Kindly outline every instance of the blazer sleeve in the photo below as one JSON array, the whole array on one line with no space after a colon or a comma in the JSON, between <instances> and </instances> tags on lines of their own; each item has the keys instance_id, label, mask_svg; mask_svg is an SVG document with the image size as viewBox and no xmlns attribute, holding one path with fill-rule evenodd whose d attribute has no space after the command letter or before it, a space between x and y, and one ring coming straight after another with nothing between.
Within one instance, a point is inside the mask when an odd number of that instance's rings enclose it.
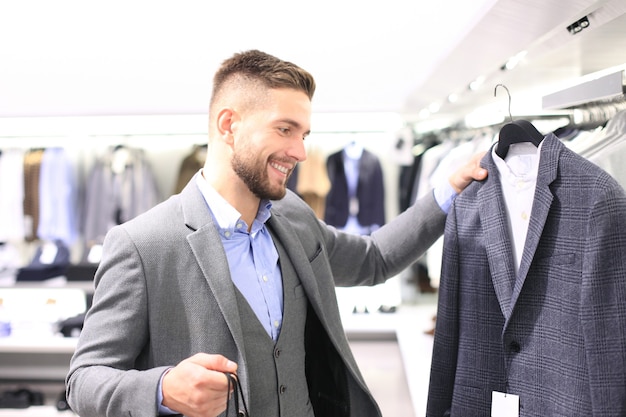
<instances>
[{"instance_id":1,"label":"blazer sleeve","mask_svg":"<svg viewBox=\"0 0 626 417\"><path fill-rule=\"evenodd\" d=\"M66 383L68 400L72 410L82 416L123 416L133 409L133 416L157 416L157 388L161 375L167 368L159 367L149 370L137 370L136 359L140 354L149 336L147 326L147 300L142 262L129 236L121 226L115 226L104 240L104 255L95 277L96 291L93 305L86 316L85 323L77 349L71 361Z\"/></svg>"},{"instance_id":2,"label":"blazer sleeve","mask_svg":"<svg viewBox=\"0 0 626 417\"><path fill-rule=\"evenodd\" d=\"M415 204L369 236L358 236L345 233L341 233L340 240L334 241L329 250L329 254L333 272L337 286L374 285L382 282L386 279L399 273L423 255L443 233L446 215L440 208L432 192L419 200ZM373 277L373 281L361 282L359 277ZM357 259L357 270L354 263L345 261ZM345 240L352 240L352 243L346 243Z\"/></svg>"},{"instance_id":3,"label":"blazer sleeve","mask_svg":"<svg viewBox=\"0 0 626 417\"><path fill-rule=\"evenodd\" d=\"M589 238L584 254L583 265L583 276L580 305L580 316L585 348L585 359L588 365L593 415L626 415L626 199L623 189L616 184L612 187L600 184L596 189L605 190L595 202L589 218L587 234Z\"/></svg>"},{"instance_id":4,"label":"blazer sleeve","mask_svg":"<svg viewBox=\"0 0 626 417\"><path fill-rule=\"evenodd\" d=\"M427 195L394 219L370 235L360 235L342 232L318 219L307 204L290 191L284 200L275 202L272 209L277 221L289 224L293 231L294 244L302 245L310 260L317 257L322 253L328 276L334 280L334 285L339 287L376 285L399 273L413 263L442 235L445 223L446 215L438 205L432 193Z\"/></svg>"}]
</instances>

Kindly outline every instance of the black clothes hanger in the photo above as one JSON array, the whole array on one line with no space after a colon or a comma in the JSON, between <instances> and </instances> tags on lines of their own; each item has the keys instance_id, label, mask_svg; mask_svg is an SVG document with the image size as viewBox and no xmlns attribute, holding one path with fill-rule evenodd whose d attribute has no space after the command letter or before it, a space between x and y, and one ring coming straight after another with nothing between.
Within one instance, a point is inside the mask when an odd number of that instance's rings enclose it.
<instances>
[{"instance_id":1,"label":"black clothes hanger","mask_svg":"<svg viewBox=\"0 0 626 417\"><path fill-rule=\"evenodd\" d=\"M515 143L530 142L537 146L540 144L544 137L536 128L533 124L526 120L516 120L503 126L499 134L499 139L496 151L496 153L500 158L504 159L509 149L510 145Z\"/></svg>"},{"instance_id":2,"label":"black clothes hanger","mask_svg":"<svg viewBox=\"0 0 626 417\"><path fill-rule=\"evenodd\" d=\"M508 98L508 109L511 122L503 126L500 130L498 144L496 149L496 153L500 158L504 159L508 151L511 144L517 143L530 142L537 146L540 144L544 137L536 128L533 124L526 120L513 120L511 112L511 97L508 88L502 84L497 84L494 90L494 96L497 96L497 88L500 86L504 88L507 92Z\"/></svg>"}]
</instances>

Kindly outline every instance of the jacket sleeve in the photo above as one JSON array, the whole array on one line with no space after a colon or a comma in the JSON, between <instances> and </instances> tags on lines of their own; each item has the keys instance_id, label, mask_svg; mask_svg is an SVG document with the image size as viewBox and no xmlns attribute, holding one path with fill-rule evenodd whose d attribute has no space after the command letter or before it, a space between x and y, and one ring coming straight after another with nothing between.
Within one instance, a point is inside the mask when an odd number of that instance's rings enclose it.
<instances>
[{"instance_id":1,"label":"jacket sleeve","mask_svg":"<svg viewBox=\"0 0 626 417\"><path fill-rule=\"evenodd\" d=\"M394 219L370 235L357 235L339 231L332 227L325 227L322 223L322 230L335 285L341 287L374 285L379 284L391 277L396 275L413 263L442 235L445 222L446 215L436 203L434 196L430 193Z\"/></svg>"},{"instance_id":2,"label":"jacket sleeve","mask_svg":"<svg viewBox=\"0 0 626 417\"><path fill-rule=\"evenodd\" d=\"M594 204L589 220L587 233L588 239L583 258L583 279L580 304L580 315L585 348L586 361L588 365L593 416L609 416L626 415L626 198L622 189L616 185L608 188ZM600 185L598 189L606 188Z\"/></svg>"},{"instance_id":3,"label":"jacket sleeve","mask_svg":"<svg viewBox=\"0 0 626 417\"><path fill-rule=\"evenodd\" d=\"M161 367L148 370L139 370L136 361L148 339L147 318L147 300L142 262L125 230L119 226L113 228L105 239L103 257L95 277L96 288L93 305L86 316L85 323L76 351L71 361L66 383L68 401L72 409L82 417L123 416L131 415L136 416L157 416L157 388L160 377L166 368Z\"/></svg>"},{"instance_id":4,"label":"jacket sleeve","mask_svg":"<svg viewBox=\"0 0 626 417\"><path fill-rule=\"evenodd\" d=\"M335 286L342 287L376 285L399 273L418 259L443 233L446 216L437 203L432 192L428 194L394 219L370 235L358 235L340 231L318 219L313 211L296 194L290 193L282 201L276 202L273 208L275 213L282 216L280 221L288 222L294 230L294 234L299 244L303 245L309 260L323 251L325 254L324 259L329 269L328 274L334 281Z\"/></svg>"}]
</instances>

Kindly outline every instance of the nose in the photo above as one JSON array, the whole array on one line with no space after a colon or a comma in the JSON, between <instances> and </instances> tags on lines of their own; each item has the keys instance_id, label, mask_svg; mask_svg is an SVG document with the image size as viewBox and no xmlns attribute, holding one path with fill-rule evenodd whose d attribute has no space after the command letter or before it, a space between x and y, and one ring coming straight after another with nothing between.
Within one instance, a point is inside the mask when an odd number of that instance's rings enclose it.
<instances>
[{"instance_id":1,"label":"nose","mask_svg":"<svg viewBox=\"0 0 626 417\"><path fill-rule=\"evenodd\" d=\"M298 163L306 160L307 154L305 145L304 140L294 140L288 151L288 156L295 159Z\"/></svg>"}]
</instances>

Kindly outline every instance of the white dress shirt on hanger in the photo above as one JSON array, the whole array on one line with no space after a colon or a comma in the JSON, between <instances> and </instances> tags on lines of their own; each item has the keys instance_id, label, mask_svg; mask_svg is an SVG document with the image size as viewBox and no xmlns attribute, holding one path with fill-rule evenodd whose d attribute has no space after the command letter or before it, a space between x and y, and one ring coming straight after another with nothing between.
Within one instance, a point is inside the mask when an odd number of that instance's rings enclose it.
<instances>
[{"instance_id":1,"label":"white dress shirt on hanger","mask_svg":"<svg viewBox=\"0 0 626 417\"><path fill-rule=\"evenodd\" d=\"M532 209L538 170L542 142L538 147L529 142L511 144L509 150L504 160L495 153L496 146L492 150L492 156L500 174L500 180L509 221L509 229L513 246L513 251L516 273L519 268L525 244L528 227Z\"/></svg>"}]
</instances>

